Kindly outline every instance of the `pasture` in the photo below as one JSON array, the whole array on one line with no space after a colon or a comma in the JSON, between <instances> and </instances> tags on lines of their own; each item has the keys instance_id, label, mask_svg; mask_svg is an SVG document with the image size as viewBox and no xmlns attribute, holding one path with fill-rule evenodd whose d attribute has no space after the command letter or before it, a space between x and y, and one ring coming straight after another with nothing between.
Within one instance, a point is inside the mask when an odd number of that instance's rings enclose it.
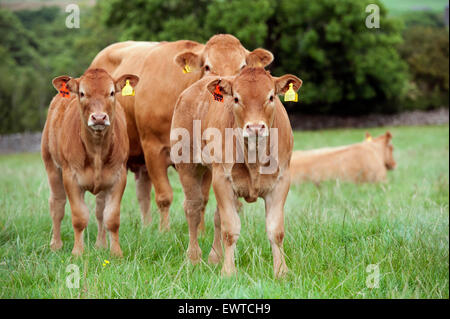
<instances>
[{"instance_id":1,"label":"pasture","mask_svg":"<svg viewBox=\"0 0 450 319\"><path fill-rule=\"evenodd\" d=\"M215 203L212 191L206 214L206 234L199 239L204 261L194 267L188 262L185 254L188 243L188 230L182 206L184 196L176 172L170 168L170 177L175 196L171 211L171 231L164 234L158 231L159 216L152 198L153 224L146 228L142 227L135 192L134 178L130 173L122 204L120 240L124 255L122 259L111 258L108 250L95 250L94 245L97 233L93 195L86 195L91 212L90 222L85 233L85 254L80 258L71 257L73 234L68 203L61 230L64 246L60 252L52 252L49 247L51 236L51 222L47 202L49 193L45 171L39 154L0 155L0 298L449 298L449 126L379 128L369 130L374 137L389 129L393 133L394 155L398 164L397 170L389 172L387 184L373 185L357 185L329 181L320 185L307 184L291 187L285 209L286 234L284 247L290 272L285 278L278 280L273 277L271 249L265 232L263 201L245 205L241 215L242 227L236 253L237 277L223 278L220 274L220 266L211 266L206 262L213 238L213 218ZM309 132L295 132L295 149L306 149L355 143L362 140L365 131L358 128ZM79 265L81 278L79 290L66 288L66 267L71 264ZM379 265L379 288L368 288L366 267L371 264ZM111 262L103 266L104 259Z\"/></svg>"},{"instance_id":2,"label":"pasture","mask_svg":"<svg viewBox=\"0 0 450 319\"><path fill-rule=\"evenodd\" d=\"M423 1L425 0L381 0L385 6L389 11L391 13L395 15L414 10L419 10L428 9L435 12L443 12L446 5L448 5L448 0L429 0Z\"/></svg>"}]
</instances>

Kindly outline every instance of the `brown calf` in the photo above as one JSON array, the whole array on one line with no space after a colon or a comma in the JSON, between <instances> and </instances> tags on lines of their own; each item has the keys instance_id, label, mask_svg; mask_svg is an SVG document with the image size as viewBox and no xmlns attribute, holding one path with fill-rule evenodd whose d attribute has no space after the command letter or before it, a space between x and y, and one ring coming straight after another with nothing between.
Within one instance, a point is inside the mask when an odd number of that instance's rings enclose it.
<instances>
[{"instance_id":1,"label":"brown calf","mask_svg":"<svg viewBox=\"0 0 450 319\"><path fill-rule=\"evenodd\" d=\"M150 194L152 182L155 188L155 198L161 216L160 229L169 229L169 209L173 199L173 194L166 171L170 165L170 131L172 116L176 101L182 91L204 76L213 74L225 76L237 74L242 67L258 65L265 66L273 60L272 54L260 48L250 52L243 47L238 39L230 35L215 35L205 44L184 40L173 42L136 42L130 41L111 45L98 54L90 66L104 68L114 76L125 73L132 73L138 75L142 81L137 85L135 98L119 99L126 112L130 149L129 168L135 173L137 195L144 224L151 223L150 202ZM203 191L206 200L209 193L211 176L206 176ZM199 227L204 228L203 221Z\"/></svg>"},{"instance_id":2,"label":"brown calf","mask_svg":"<svg viewBox=\"0 0 450 319\"><path fill-rule=\"evenodd\" d=\"M380 182L386 180L387 170L395 169L396 163L393 157L393 147L391 143L392 136L390 132L386 133L376 138L372 138L367 132L365 142L345 146L330 148L324 148L306 151L295 151L292 156L290 170L292 183L298 183L306 181L310 181L316 183L323 181L336 179L353 182Z\"/></svg>"},{"instance_id":3,"label":"brown calf","mask_svg":"<svg viewBox=\"0 0 450 319\"><path fill-rule=\"evenodd\" d=\"M172 158L179 173L185 196L184 207L189 226L190 241L187 255L194 264L201 259L201 252L197 238L197 228L206 202L203 191L205 176L212 173L212 183L218 206L215 215L215 229L214 242L209 257L209 262L218 263L222 256L222 240L225 247L225 256L222 272L227 275L235 273L234 251L240 231L240 220L237 212L239 204L238 198L242 197L248 202L253 202L262 196L266 205L266 230L272 247L275 276L282 276L287 270L282 249L284 234L284 206L290 183L289 166L293 145L292 129L286 112L277 95L286 92L291 82L297 91L303 82L293 75L285 75L279 78L273 77L262 68L253 68L247 67L236 77L207 77L197 82L182 93L176 105L172 122ZM179 133L195 137L195 127L194 120L201 120L201 132L202 136L210 135L209 141L221 142L217 149L213 149L212 161L203 156L196 161L194 139L177 141ZM251 162L249 149L253 149L257 142L270 147L271 160L269 164L275 164L269 172L262 172L268 165L258 157ZM238 132L233 135L231 149L227 149L227 128ZM177 158L183 150L188 152L188 160L180 163ZM243 160L238 162L236 152L239 148L243 154ZM209 144L205 139L200 142L204 150ZM219 136L211 136L208 131L219 132ZM277 129L277 134L273 135L271 129ZM273 152L275 144L279 151ZM226 159L230 154L232 158Z\"/></svg>"},{"instance_id":4,"label":"brown calf","mask_svg":"<svg viewBox=\"0 0 450 319\"><path fill-rule=\"evenodd\" d=\"M126 127L125 115L116 97L129 79L130 85L136 85L139 79L134 75L126 74L115 80L103 69L89 69L79 78L72 78L68 76L59 76L53 80L54 87L59 91L69 90L71 97L67 98L57 95L51 102L43 133L41 149L50 187L49 207L53 223L53 235L50 246L55 250L62 248L60 227L64 212L67 194L72 212L72 220L75 236L74 246L72 252L75 256L83 253L83 231L88 224L89 212L84 200L85 191L88 191L96 195L96 215L98 223L98 234L96 244L99 248L107 245L104 224L110 233L110 242L111 254L122 256L118 234L120 222L120 203L126 183L126 164L129 148Z\"/></svg>"}]
</instances>

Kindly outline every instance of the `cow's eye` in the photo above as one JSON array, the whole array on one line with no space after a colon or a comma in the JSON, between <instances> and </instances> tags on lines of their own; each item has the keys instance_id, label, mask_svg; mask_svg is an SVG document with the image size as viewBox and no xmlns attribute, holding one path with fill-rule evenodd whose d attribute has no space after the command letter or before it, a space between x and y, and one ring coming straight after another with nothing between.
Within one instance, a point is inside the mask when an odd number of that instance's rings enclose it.
<instances>
[{"instance_id":1,"label":"cow's eye","mask_svg":"<svg viewBox=\"0 0 450 319\"><path fill-rule=\"evenodd\" d=\"M246 67L246 64L244 64L243 66L242 64L241 70Z\"/></svg>"},{"instance_id":2,"label":"cow's eye","mask_svg":"<svg viewBox=\"0 0 450 319\"><path fill-rule=\"evenodd\" d=\"M207 64L205 67L205 71L210 71L210 68Z\"/></svg>"},{"instance_id":3,"label":"cow's eye","mask_svg":"<svg viewBox=\"0 0 450 319\"><path fill-rule=\"evenodd\" d=\"M236 104L239 102L239 99L236 97L235 96L234 101Z\"/></svg>"},{"instance_id":4,"label":"cow's eye","mask_svg":"<svg viewBox=\"0 0 450 319\"><path fill-rule=\"evenodd\" d=\"M110 96L113 97L115 93L114 91L111 91Z\"/></svg>"},{"instance_id":5,"label":"cow's eye","mask_svg":"<svg viewBox=\"0 0 450 319\"><path fill-rule=\"evenodd\" d=\"M272 94L269 99L271 103L272 102L274 101L274 97Z\"/></svg>"},{"instance_id":6,"label":"cow's eye","mask_svg":"<svg viewBox=\"0 0 450 319\"><path fill-rule=\"evenodd\" d=\"M84 92L80 92L80 97L84 97L85 96Z\"/></svg>"}]
</instances>

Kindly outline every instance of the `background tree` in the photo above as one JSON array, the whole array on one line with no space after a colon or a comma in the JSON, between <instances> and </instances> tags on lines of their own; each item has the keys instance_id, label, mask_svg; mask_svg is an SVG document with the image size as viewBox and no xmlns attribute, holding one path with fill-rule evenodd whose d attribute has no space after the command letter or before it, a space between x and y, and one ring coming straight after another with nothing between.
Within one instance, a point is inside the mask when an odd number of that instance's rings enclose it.
<instances>
[{"instance_id":1,"label":"background tree","mask_svg":"<svg viewBox=\"0 0 450 319\"><path fill-rule=\"evenodd\" d=\"M115 0L104 3L107 26L119 26L123 30L122 39L130 37L151 40L170 40L184 38L206 41L213 33L231 33L238 37L246 48L266 47L274 54L275 60L271 68L275 75L286 73L299 74L305 82L301 92L302 103L295 109L312 112L351 113L366 113L372 111L394 111L399 99L406 93L408 76L407 66L401 59L395 47L401 40L401 22L388 18L385 8L379 1L327 0L308 1L304 0L262 0L248 1L242 0L199 2L193 10L192 3L184 1L140 1L134 5L119 0ZM381 7L381 29L369 29L365 26L366 6L374 2Z\"/></svg>"},{"instance_id":2,"label":"background tree","mask_svg":"<svg viewBox=\"0 0 450 319\"><path fill-rule=\"evenodd\" d=\"M414 11L403 13L397 9L395 18L390 16L380 0L228 0L203 0L197 1L175 0L109 0L99 1L93 7L81 6L81 29L69 29L65 27L66 13L57 7L43 7L37 10L8 11L0 8L0 69L2 76L0 80L0 133L42 129L49 103L56 92L51 84L52 77L64 74L78 76L82 74L99 51L111 43L124 40L167 41L186 39L205 42L215 33L231 33L238 37L249 51L261 46L270 50L276 58L269 68L274 75L293 73L305 80L299 96L301 104L285 103L289 112L364 114L375 112L390 112L420 108L430 109L448 105L449 94L448 67L449 53L448 28L443 27L442 13ZM367 5L373 3L380 6L380 29L368 29L365 25Z\"/></svg>"}]
</instances>

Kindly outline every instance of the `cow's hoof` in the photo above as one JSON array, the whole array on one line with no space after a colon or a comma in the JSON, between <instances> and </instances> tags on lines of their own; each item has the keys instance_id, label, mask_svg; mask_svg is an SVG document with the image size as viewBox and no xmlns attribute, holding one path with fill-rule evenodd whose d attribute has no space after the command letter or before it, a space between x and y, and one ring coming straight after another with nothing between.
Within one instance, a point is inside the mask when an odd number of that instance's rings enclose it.
<instances>
[{"instance_id":1,"label":"cow's hoof","mask_svg":"<svg viewBox=\"0 0 450 319\"><path fill-rule=\"evenodd\" d=\"M77 257L82 256L83 252L83 248L75 247L74 247L72 251L72 255L77 256Z\"/></svg>"},{"instance_id":2,"label":"cow's hoof","mask_svg":"<svg viewBox=\"0 0 450 319\"><path fill-rule=\"evenodd\" d=\"M221 258L214 249L212 249L209 255L208 260L209 263L215 265L219 263L221 259Z\"/></svg>"},{"instance_id":3,"label":"cow's hoof","mask_svg":"<svg viewBox=\"0 0 450 319\"><path fill-rule=\"evenodd\" d=\"M97 239L95 245L96 248L99 249L103 249L107 248L107 246L106 239L101 240Z\"/></svg>"},{"instance_id":4,"label":"cow's hoof","mask_svg":"<svg viewBox=\"0 0 450 319\"><path fill-rule=\"evenodd\" d=\"M167 223L160 223L159 227L159 231L162 232L166 232L170 231L170 225L167 221Z\"/></svg>"},{"instance_id":5,"label":"cow's hoof","mask_svg":"<svg viewBox=\"0 0 450 319\"><path fill-rule=\"evenodd\" d=\"M63 244L61 240L57 241L52 239L50 244L50 248L54 251L56 251L62 248Z\"/></svg>"},{"instance_id":6,"label":"cow's hoof","mask_svg":"<svg viewBox=\"0 0 450 319\"><path fill-rule=\"evenodd\" d=\"M146 227L151 225L152 221L152 217L150 211L149 213L141 218L143 226Z\"/></svg>"},{"instance_id":7,"label":"cow's hoof","mask_svg":"<svg viewBox=\"0 0 450 319\"><path fill-rule=\"evenodd\" d=\"M123 255L122 251L120 247L116 248L111 248L111 255L115 257L122 258L123 256Z\"/></svg>"},{"instance_id":8,"label":"cow's hoof","mask_svg":"<svg viewBox=\"0 0 450 319\"><path fill-rule=\"evenodd\" d=\"M197 264L200 262L202 253L200 248L199 247L197 248L188 248L187 255L189 259L193 265Z\"/></svg>"},{"instance_id":9,"label":"cow's hoof","mask_svg":"<svg viewBox=\"0 0 450 319\"><path fill-rule=\"evenodd\" d=\"M227 277L231 277L236 275L237 273L237 271L235 267L231 267L227 268L228 267L223 267L221 272L222 276Z\"/></svg>"},{"instance_id":10,"label":"cow's hoof","mask_svg":"<svg viewBox=\"0 0 450 319\"><path fill-rule=\"evenodd\" d=\"M276 278L282 278L286 276L289 270L288 269L286 265L284 265L280 267L278 271L274 270L274 274Z\"/></svg>"}]
</instances>

